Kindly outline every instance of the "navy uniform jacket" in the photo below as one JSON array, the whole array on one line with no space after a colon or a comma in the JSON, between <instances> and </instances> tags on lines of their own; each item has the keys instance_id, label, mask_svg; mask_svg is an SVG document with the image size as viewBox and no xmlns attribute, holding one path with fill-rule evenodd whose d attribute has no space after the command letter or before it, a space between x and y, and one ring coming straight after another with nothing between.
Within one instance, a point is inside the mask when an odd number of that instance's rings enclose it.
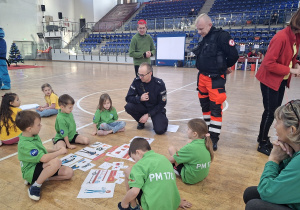
<instances>
[{"instance_id":1,"label":"navy uniform jacket","mask_svg":"<svg viewBox=\"0 0 300 210\"><path fill-rule=\"evenodd\" d=\"M160 112L164 112L164 108L167 102L167 95L166 88L164 83L161 79L154 77L152 77L151 81L148 83L143 83L139 77L138 77L136 78L135 78L129 89L128 93L125 99L127 103L139 104L140 103L144 105L147 109L150 116L154 116L155 114ZM148 92L149 92L149 100L147 101L140 101L140 98L142 94Z\"/></svg>"}]
</instances>

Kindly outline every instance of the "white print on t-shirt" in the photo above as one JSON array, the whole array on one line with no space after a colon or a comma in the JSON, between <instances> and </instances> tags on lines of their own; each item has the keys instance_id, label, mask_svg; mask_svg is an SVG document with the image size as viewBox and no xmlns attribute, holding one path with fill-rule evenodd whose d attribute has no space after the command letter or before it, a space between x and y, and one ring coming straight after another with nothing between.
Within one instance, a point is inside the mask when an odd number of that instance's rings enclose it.
<instances>
[{"instance_id":1,"label":"white print on t-shirt","mask_svg":"<svg viewBox=\"0 0 300 210\"><path fill-rule=\"evenodd\" d=\"M156 180L154 181L163 180L168 180L173 179L174 181L174 176L173 172L162 172L164 173L159 173L149 174L149 178L151 183L154 178Z\"/></svg>"},{"instance_id":2,"label":"white print on t-shirt","mask_svg":"<svg viewBox=\"0 0 300 210\"><path fill-rule=\"evenodd\" d=\"M198 164L196 165L196 169L200 168L203 169L207 167L211 167L210 166L211 161L210 161L206 163Z\"/></svg>"}]
</instances>

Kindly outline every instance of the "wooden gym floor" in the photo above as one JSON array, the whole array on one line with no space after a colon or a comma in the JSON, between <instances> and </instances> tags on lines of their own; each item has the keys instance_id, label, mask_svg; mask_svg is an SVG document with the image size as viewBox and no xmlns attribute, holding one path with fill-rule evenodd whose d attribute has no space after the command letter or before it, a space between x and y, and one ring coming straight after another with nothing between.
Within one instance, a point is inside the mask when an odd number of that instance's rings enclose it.
<instances>
[{"instance_id":1,"label":"wooden gym floor","mask_svg":"<svg viewBox=\"0 0 300 210\"><path fill-rule=\"evenodd\" d=\"M89 137L92 143L98 141L106 143L114 146L126 143L135 136L151 137L156 140L150 145L155 152L168 156L167 148L172 145L179 147L183 146L187 139L187 119L202 117L202 115L196 90L196 83L197 69L190 68L154 67L154 75L164 80L168 92L167 115L170 120L169 124L180 125L179 130L175 133L167 133L163 135L156 135L152 129L152 124L148 122L145 129L140 131L136 129L137 123L124 111L125 99L128 89L134 77L134 70L133 65L101 64L95 63L27 61L26 65L46 66L41 68L8 71L12 81L12 89L8 91L1 91L1 96L6 92L14 92L18 94L21 100L21 104L45 104L40 86L46 82L51 84L55 92L59 95L66 93L70 94L76 101L73 112L79 133ZM226 88L227 92L227 103L224 104L223 125L218 148L208 176L204 181L194 185L186 185L177 177L177 184L181 197L186 199L194 205L191 209L218 209L223 210L244 209L242 195L246 187L258 184L267 156L257 152L257 137L261 116L263 109L259 83L254 76L254 72L236 71L228 76ZM117 209L117 204L123 197L126 192L124 182L120 185L116 185L114 197L107 199L76 199L81 185L88 173L76 170L73 178L69 181L49 181L44 183L42 187L41 200L37 202L30 199L27 194L28 187L23 184L19 162L17 156L17 145L9 146L5 145L0 147L0 209ZM119 118L127 123L125 132L101 137L91 135L93 114L96 109L99 97L105 91L112 97L113 105L119 113ZM56 117L42 118L42 128L40 134L42 141L46 141L54 137L55 133L54 125ZM292 78L291 89L286 91L283 103L300 97L300 78ZM133 162L113 158L108 162L124 161L126 165L133 166ZM104 157L94 162L97 168L103 162ZM75 150L69 150L70 154L86 146L78 145ZM43 145L47 148L51 148L53 144L49 141ZM275 140L275 130L272 126L270 134Z\"/></svg>"}]
</instances>

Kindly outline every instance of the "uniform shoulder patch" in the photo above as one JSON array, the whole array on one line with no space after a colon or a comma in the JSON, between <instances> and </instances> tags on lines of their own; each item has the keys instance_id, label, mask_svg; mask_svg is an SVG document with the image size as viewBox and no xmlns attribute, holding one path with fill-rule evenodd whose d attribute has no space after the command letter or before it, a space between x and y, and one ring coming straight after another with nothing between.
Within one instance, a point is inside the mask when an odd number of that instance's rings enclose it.
<instances>
[{"instance_id":1,"label":"uniform shoulder patch","mask_svg":"<svg viewBox=\"0 0 300 210\"><path fill-rule=\"evenodd\" d=\"M30 155L33 156L37 156L38 154L38 150L37 149L33 149L30 151Z\"/></svg>"},{"instance_id":2,"label":"uniform shoulder patch","mask_svg":"<svg viewBox=\"0 0 300 210\"><path fill-rule=\"evenodd\" d=\"M60 132L61 136L62 135L64 134L64 130L61 129Z\"/></svg>"},{"instance_id":3,"label":"uniform shoulder patch","mask_svg":"<svg viewBox=\"0 0 300 210\"><path fill-rule=\"evenodd\" d=\"M231 46L235 46L235 43L233 39L230 39L229 42L230 47Z\"/></svg>"},{"instance_id":4,"label":"uniform shoulder patch","mask_svg":"<svg viewBox=\"0 0 300 210\"><path fill-rule=\"evenodd\" d=\"M155 79L156 83L160 84L164 84L163 83L162 79L156 78L155 77L156 81Z\"/></svg>"}]
</instances>

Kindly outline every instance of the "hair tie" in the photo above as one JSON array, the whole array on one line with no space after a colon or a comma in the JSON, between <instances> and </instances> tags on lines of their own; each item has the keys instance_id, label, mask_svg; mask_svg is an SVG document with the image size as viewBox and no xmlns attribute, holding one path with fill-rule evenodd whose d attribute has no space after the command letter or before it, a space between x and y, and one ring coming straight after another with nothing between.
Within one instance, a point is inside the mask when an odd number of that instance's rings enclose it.
<instances>
[{"instance_id":1,"label":"hair tie","mask_svg":"<svg viewBox=\"0 0 300 210\"><path fill-rule=\"evenodd\" d=\"M210 137L210 133L206 133L208 134L205 134L206 137Z\"/></svg>"}]
</instances>

